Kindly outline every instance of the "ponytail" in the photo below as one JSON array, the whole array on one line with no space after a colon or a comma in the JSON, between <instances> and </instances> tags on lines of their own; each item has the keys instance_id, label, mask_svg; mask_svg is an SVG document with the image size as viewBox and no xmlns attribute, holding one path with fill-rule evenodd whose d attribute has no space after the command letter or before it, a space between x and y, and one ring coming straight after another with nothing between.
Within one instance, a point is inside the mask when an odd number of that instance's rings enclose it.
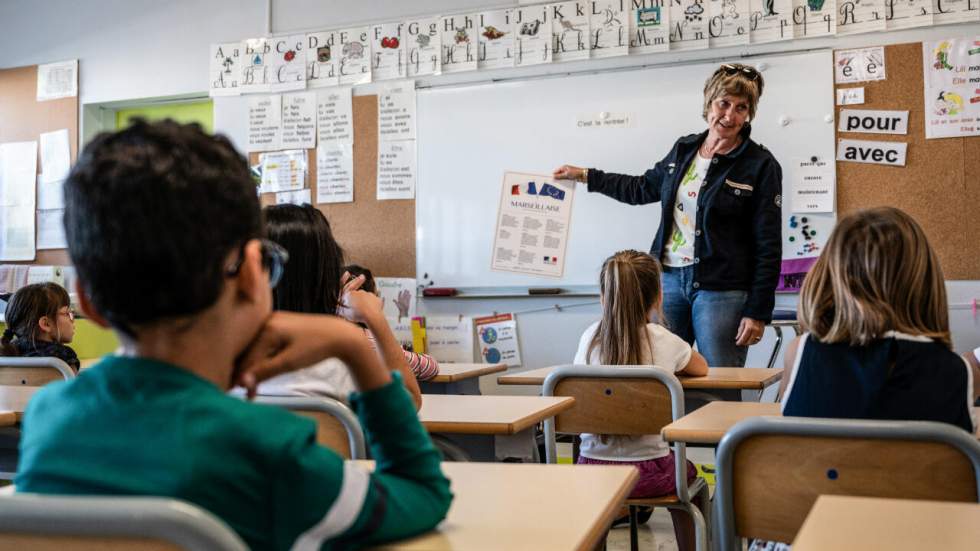
<instances>
[{"instance_id":1,"label":"ponytail","mask_svg":"<svg viewBox=\"0 0 980 551\"><path fill-rule=\"evenodd\" d=\"M20 356L18 349L13 345L12 341L15 336L14 331L8 327L3 332L2 337L0 337L0 355L5 356Z\"/></svg>"},{"instance_id":2,"label":"ponytail","mask_svg":"<svg viewBox=\"0 0 980 551\"><path fill-rule=\"evenodd\" d=\"M606 365L639 365L644 363L644 358L652 357L652 345L646 331L649 311L656 306L659 312L661 289L661 270L659 262L648 254L632 250L616 252L604 262L600 276L600 291L603 305L602 318L589 346L587 356L590 357L595 349L600 349L599 363Z\"/></svg>"}]
</instances>

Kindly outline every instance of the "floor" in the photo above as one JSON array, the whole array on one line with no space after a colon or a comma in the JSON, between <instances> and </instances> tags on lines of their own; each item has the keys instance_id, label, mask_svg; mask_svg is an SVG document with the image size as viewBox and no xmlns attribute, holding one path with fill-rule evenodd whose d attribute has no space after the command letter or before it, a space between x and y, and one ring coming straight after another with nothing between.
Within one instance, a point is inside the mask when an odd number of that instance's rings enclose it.
<instances>
[{"instance_id":1,"label":"floor","mask_svg":"<svg viewBox=\"0 0 980 551\"><path fill-rule=\"evenodd\" d=\"M672 551L678 549L669 510L658 508L654 512L649 522L639 527L639 549L643 551ZM611 529L607 542L607 551L629 551L629 527L627 525ZM714 448L687 448L688 459L696 463L703 463L714 464Z\"/></svg>"}]
</instances>

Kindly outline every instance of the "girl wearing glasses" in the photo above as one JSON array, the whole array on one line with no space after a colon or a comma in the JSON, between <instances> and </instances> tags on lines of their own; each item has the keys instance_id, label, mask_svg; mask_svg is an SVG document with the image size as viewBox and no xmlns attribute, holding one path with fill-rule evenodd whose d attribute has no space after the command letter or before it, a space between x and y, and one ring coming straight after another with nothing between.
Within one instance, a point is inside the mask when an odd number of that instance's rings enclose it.
<instances>
[{"instance_id":1,"label":"girl wearing glasses","mask_svg":"<svg viewBox=\"0 0 980 551\"><path fill-rule=\"evenodd\" d=\"M751 67L738 64L723 64L706 80L702 115L708 126L703 132L678 138L668 155L640 176L618 174L564 164L553 172L556 179L571 179L586 183L589 192L598 192L631 205L661 202L662 219L650 252L663 263L664 312L666 325L692 345L695 341L710 366L744 366L748 346L760 341L766 324L771 318L781 259L781 167L771 153L749 137L764 84L761 74Z\"/></svg>"},{"instance_id":2,"label":"girl wearing glasses","mask_svg":"<svg viewBox=\"0 0 980 551\"><path fill-rule=\"evenodd\" d=\"M65 345L72 341L74 333L74 316L67 291L56 283L41 283L28 285L18 290L11 298L5 311L6 328L0 340L0 348L3 356L54 357L62 360L77 373L80 367L80 362L74 350Z\"/></svg>"}]
</instances>

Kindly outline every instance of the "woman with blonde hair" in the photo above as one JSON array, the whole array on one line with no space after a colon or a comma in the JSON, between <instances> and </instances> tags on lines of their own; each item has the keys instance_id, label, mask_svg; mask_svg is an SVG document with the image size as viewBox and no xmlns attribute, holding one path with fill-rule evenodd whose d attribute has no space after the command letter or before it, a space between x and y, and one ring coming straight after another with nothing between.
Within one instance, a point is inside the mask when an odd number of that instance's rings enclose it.
<instances>
[{"instance_id":1,"label":"woman with blonde hair","mask_svg":"<svg viewBox=\"0 0 980 551\"><path fill-rule=\"evenodd\" d=\"M805 280L800 297L800 322L805 333L790 344L785 355L786 370L781 385L783 415L816 417L938 421L956 425L972 433L977 425L972 413L974 372L964 359L952 351L945 284L939 261L920 226L907 214L897 208L881 207L853 213L840 220L827 245Z\"/></svg>"},{"instance_id":2,"label":"woman with blonde hair","mask_svg":"<svg viewBox=\"0 0 980 551\"><path fill-rule=\"evenodd\" d=\"M663 368L675 373L698 376L707 374L708 368L704 358L682 339L654 321L662 318L661 268L658 261L648 254L632 250L619 251L604 262L600 276L602 318L582 334L574 363L580 365L619 365L628 366L645 365ZM676 490L674 456L660 435L617 435L581 434L579 464L598 464L633 465L640 471L640 478L629 497L654 497L672 494ZM680 550L694 548L693 522L685 512L671 510ZM687 470L689 484L696 476L696 468L688 461Z\"/></svg>"},{"instance_id":3,"label":"woman with blonde hair","mask_svg":"<svg viewBox=\"0 0 980 551\"><path fill-rule=\"evenodd\" d=\"M649 253L664 265L664 310L668 327L691 345L694 341L711 366L744 366L748 346L760 341L766 324L771 320L781 261L781 167L771 153L749 137L764 85L762 75L750 66L733 63L720 65L705 83L702 115L708 126L705 131L679 138L668 155L641 176L608 173L597 169L563 165L554 171L555 179L571 179L586 183L589 192L598 192L630 205L661 202L661 222Z\"/></svg>"}]
</instances>

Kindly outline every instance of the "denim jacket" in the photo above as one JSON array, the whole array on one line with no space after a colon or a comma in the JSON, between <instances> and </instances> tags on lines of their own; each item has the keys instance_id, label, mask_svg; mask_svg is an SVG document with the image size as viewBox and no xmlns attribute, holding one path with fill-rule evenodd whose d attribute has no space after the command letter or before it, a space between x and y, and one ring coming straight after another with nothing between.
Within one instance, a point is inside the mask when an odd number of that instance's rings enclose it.
<instances>
[{"instance_id":1,"label":"denim jacket","mask_svg":"<svg viewBox=\"0 0 980 551\"><path fill-rule=\"evenodd\" d=\"M694 260L694 288L708 290L746 290L748 296L742 316L769 323L774 305L774 292L778 282L782 252L781 223L781 167L769 151L749 138L750 128L747 124L742 131L743 143L727 154L714 156L699 197L695 223ZM636 205L661 202L662 212L661 223L649 252L656 258L662 258L665 236L671 235L673 229L675 196L685 171L707 135L707 131L679 138L667 156L641 176L622 175L589 169L587 185L590 192L598 192L625 203Z\"/></svg>"}]
</instances>

